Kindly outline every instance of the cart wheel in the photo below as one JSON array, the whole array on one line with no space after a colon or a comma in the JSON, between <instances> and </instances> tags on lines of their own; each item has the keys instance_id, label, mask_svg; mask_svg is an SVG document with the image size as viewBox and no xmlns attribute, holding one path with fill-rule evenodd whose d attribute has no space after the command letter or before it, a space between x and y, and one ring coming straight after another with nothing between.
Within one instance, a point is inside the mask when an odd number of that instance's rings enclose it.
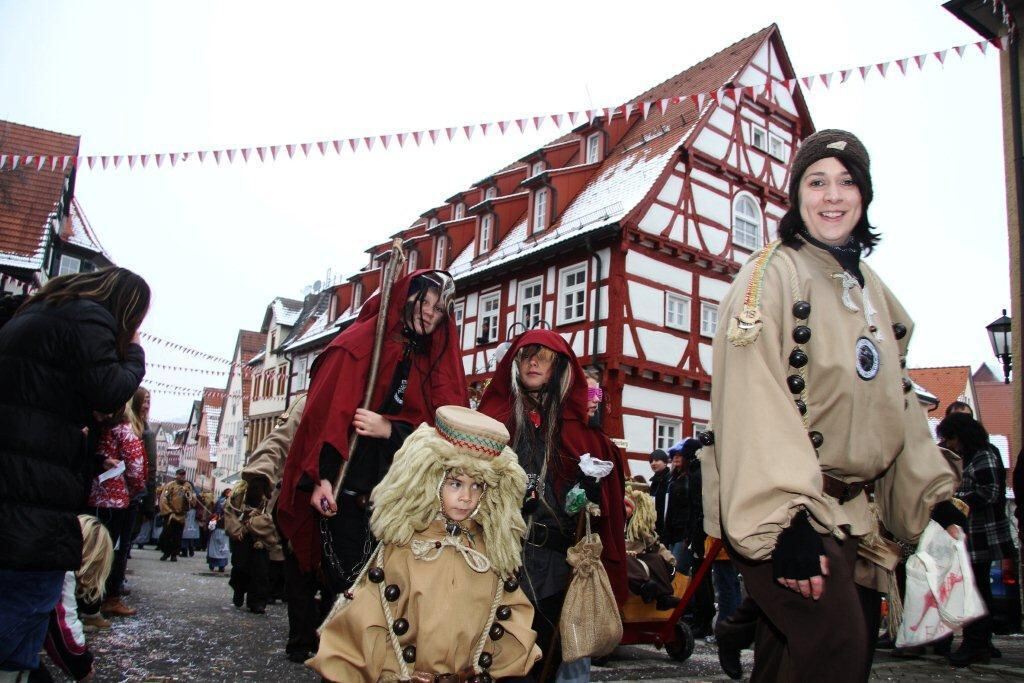
<instances>
[{"instance_id":1,"label":"cart wheel","mask_svg":"<svg viewBox=\"0 0 1024 683\"><path fill-rule=\"evenodd\" d=\"M681 621L674 626L674 639L670 642L666 643L665 647L668 654L676 661L683 662L687 660L692 654L694 650L695 644L694 638L688 625Z\"/></svg>"}]
</instances>

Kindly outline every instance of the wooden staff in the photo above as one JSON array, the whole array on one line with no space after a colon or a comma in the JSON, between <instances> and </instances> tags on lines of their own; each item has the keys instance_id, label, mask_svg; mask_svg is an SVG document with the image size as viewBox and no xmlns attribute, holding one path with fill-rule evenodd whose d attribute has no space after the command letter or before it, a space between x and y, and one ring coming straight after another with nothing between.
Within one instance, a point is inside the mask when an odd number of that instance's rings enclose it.
<instances>
[{"instance_id":1,"label":"wooden staff","mask_svg":"<svg viewBox=\"0 0 1024 683\"><path fill-rule=\"evenodd\" d=\"M387 332L387 316L393 285L405 261L402 238L394 238L392 245L389 260L385 266L380 287L380 304L376 323L374 343L369 374L361 407L363 409L369 409L373 396L373 392L379 368L380 357L385 336ZM348 466L358 442L358 433L353 433L350 439L348 451L348 457L344 461L340 472L334 484L333 495L337 500Z\"/></svg>"}]
</instances>

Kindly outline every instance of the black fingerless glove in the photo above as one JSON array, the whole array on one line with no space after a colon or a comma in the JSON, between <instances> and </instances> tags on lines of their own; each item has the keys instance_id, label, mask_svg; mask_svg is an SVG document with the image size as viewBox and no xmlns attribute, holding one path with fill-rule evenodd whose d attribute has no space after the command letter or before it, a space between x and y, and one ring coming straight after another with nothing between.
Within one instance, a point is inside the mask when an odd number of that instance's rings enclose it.
<instances>
[{"instance_id":1,"label":"black fingerless glove","mask_svg":"<svg viewBox=\"0 0 1024 683\"><path fill-rule=\"evenodd\" d=\"M967 522L967 518L950 500L945 500L936 504L932 510L930 517L933 520L945 529L952 525L956 525L962 528L966 528Z\"/></svg>"},{"instance_id":2,"label":"black fingerless glove","mask_svg":"<svg viewBox=\"0 0 1024 683\"><path fill-rule=\"evenodd\" d=\"M811 525L806 511L800 511L792 520L790 526L781 532L772 556L774 578L781 578L803 580L821 574L820 556L825 554L821 538Z\"/></svg>"},{"instance_id":3,"label":"black fingerless glove","mask_svg":"<svg viewBox=\"0 0 1024 683\"><path fill-rule=\"evenodd\" d=\"M601 497L600 490L600 483L596 478L582 474L576 484L583 490L587 498L591 503L600 504Z\"/></svg>"}]
</instances>

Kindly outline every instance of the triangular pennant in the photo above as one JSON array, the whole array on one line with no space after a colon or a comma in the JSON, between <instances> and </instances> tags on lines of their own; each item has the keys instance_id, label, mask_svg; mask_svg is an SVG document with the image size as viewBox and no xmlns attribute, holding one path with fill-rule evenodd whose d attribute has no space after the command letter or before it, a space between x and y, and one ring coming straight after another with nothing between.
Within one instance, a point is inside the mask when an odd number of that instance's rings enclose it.
<instances>
[{"instance_id":1,"label":"triangular pennant","mask_svg":"<svg viewBox=\"0 0 1024 683\"><path fill-rule=\"evenodd\" d=\"M200 160L200 162L204 162L207 154L207 150L202 150L198 151L198 156Z\"/></svg>"},{"instance_id":2,"label":"triangular pennant","mask_svg":"<svg viewBox=\"0 0 1024 683\"><path fill-rule=\"evenodd\" d=\"M742 95L736 92L737 88L726 88L722 90L723 98L727 98L731 100L735 103L737 103L739 98Z\"/></svg>"},{"instance_id":3,"label":"triangular pennant","mask_svg":"<svg viewBox=\"0 0 1024 683\"><path fill-rule=\"evenodd\" d=\"M983 55L987 53L987 48L990 42L986 40L977 41L976 45L980 51Z\"/></svg>"},{"instance_id":4,"label":"triangular pennant","mask_svg":"<svg viewBox=\"0 0 1024 683\"><path fill-rule=\"evenodd\" d=\"M276 159L281 148L278 144L274 146L269 146L269 150L271 154L272 160L276 160Z\"/></svg>"},{"instance_id":5,"label":"triangular pennant","mask_svg":"<svg viewBox=\"0 0 1024 683\"><path fill-rule=\"evenodd\" d=\"M966 46L961 45L963 46L956 46L953 48L955 51L958 57L962 58L966 47Z\"/></svg>"},{"instance_id":6,"label":"triangular pennant","mask_svg":"<svg viewBox=\"0 0 1024 683\"><path fill-rule=\"evenodd\" d=\"M0 169L3 169L7 163L8 155L4 154L0 156Z\"/></svg>"},{"instance_id":7,"label":"triangular pennant","mask_svg":"<svg viewBox=\"0 0 1024 683\"><path fill-rule=\"evenodd\" d=\"M12 170L16 170L19 164L21 159L21 155L13 155L12 158Z\"/></svg>"},{"instance_id":8,"label":"triangular pennant","mask_svg":"<svg viewBox=\"0 0 1024 683\"><path fill-rule=\"evenodd\" d=\"M363 142L365 146L368 151L372 151L375 140L375 138L371 137L363 137Z\"/></svg>"},{"instance_id":9,"label":"triangular pennant","mask_svg":"<svg viewBox=\"0 0 1024 683\"><path fill-rule=\"evenodd\" d=\"M452 141L456 128L454 127L448 127L444 130L450 143Z\"/></svg>"},{"instance_id":10,"label":"triangular pennant","mask_svg":"<svg viewBox=\"0 0 1024 683\"><path fill-rule=\"evenodd\" d=\"M578 117L580 112L571 111L567 113L572 126L575 126Z\"/></svg>"},{"instance_id":11,"label":"triangular pennant","mask_svg":"<svg viewBox=\"0 0 1024 683\"><path fill-rule=\"evenodd\" d=\"M701 111L704 109L707 100L709 96L707 93L696 93L697 104L698 110Z\"/></svg>"},{"instance_id":12,"label":"triangular pennant","mask_svg":"<svg viewBox=\"0 0 1024 683\"><path fill-rule=\"evenodd\" d=\"M42 155L38 157L37 164L37 171L40 171L45 163L47 157L44 155Z\"/></svg>"},{"instance_id":13,"label":"triangular pennant","mask_svg":"<svg viewBox=\"0 0 1024 683\"><path fill-rule=\"evenodd\" d=\"M942 51L937 51L933 53L937 60L943 65L948 51L946 50L940 50Z\"/></svg>"},{"instance_id":14,"label":"triangular pennant","mask_svg":"<svg viewBox=\"0 0 1024 683\"><path fill-rule=\"evenodd\" d=\"M585 112L588 122L593 123L594 119L596 115L596 110L592 109L585 110Z\"/></svg>"},{"instance_id":15,"label":"triangular pennant","mask_svg":"<svg viewBox=\"0 0 1024 683\"><path fill-rule=\"evenodd\" d=\"M889 67L891 62L883 62L875 65L879 72L882 77L885 78Z\"/></svg>"},{"instance_id":16,"label":"triangular pennant","mask_svg":"<svg viewBox=\"0 0 1024 683\"><path fill-rule=\"evenodd\" d=\"M800 80L806 90L811 90L814 80L809 77L802 77Z\"/></svg>"},{"instance_id":17,"label":"triangular pennant","mask_svg":"<svg viewBox=\"0 0 1024 683\"><path fill-rule=\"evenodd\" d=\"M534 130L539 130L544 117L540 116L533 116L532 119L534 126Z\"/></svg>"},{"instance_id":18,"label":"triangular pennant","mask_svg":"<svg viewBox=\"0 0 1024 683\"><path fill-rule=\"evenodd\" d=\"M919 70L922 70L927 58L927 54L920 54L922 55L917 55L913 57L914 60Z\"/></svg>"},{"instance_id":19,"label":"triangular pennant","mask_svg":"<svg viewBox=\"0 0 1024 683\"><path fill-rule=\"evenodd\" d=\"M116 169L119 167L122 160L122 155L115 155L114 157L113 155L113 160L114 168Z\"/></svg>"},{"instance_id":20,"label":"triangular pennant","mask_svg":"<svg viewBox=\"0 0 1024 683\"><path fill-rule=\"evenodd\" d=\"M474 132L475 126L471 125L466 125L462 127L462 128L467 140L471 140L473 132Z\"/></svg>"},{"instance_id":21,"label":"triangular pennant","mask_svg":"<svg viewBox=\"0 0 1024 683\"><path fill-rule=\"evenodd\" d=\"M289 159L293 158L296 149L296 145L294 144L287 144L286 147Z\"/></svg>"},{"instance_id":22,"label":"triangular pennant","mask_svg":"<svg viewBox=\"0 0 1024 683\"><path fill-rule=\"evenodd\" d=\"M66 171L67 168L72 159L72 157L68 156L64 156L62 162L62 171Z\"/></svg>"},{"instance_id":23,"label":"triangular pennant","mask_svg":"<svg viewBox=\"0 0 1024 683\"><path fill-rule=\"evenodd\" d=\"M614 116L614 107L605 107L602 111L606 121L611 121Z\"/></svg>"},{"instance_id":24,"label":"triangular pennant","mask_svg":"<svg viewBox=\"0 0 1024 683\"><path fill-rule=\"evenodd\" d=\"M902 75L906 75L906 70L908 59L906 58L896 60L896 63Z\"/></svg>"},{"instance_id":25,"label":"triangular pennant","mask_svg":"<svg viewBox=\"0 0 1024 683\"><path fill-rule=\"evenodd\" d=\"M108 168L109 158L108 156L101 156L100 158L101 168L105 170Z\"/></svg>"},{"instance_id":26,"label":"triangular pennant","mask_svg":"<svg viewBox=\"0 0 1024 683\"><path fill-rule=\"evenodd\" d=\"M689 95L689 98L693 104L695 108L700 109L702 105L702 98L696 93Z\"/></svg>"},{"instance_id":27,"label":"triangular pennant","mask_svg":"<svg viewBox=\"0 0 1024 683\"><path fill-rule=\"evenodd\" d=\"M492 124L488 123L480 123L479 126L481 130L481 135L486 137L488 129Z\"/></svg>"},{"instance_id":28,"label":"triangular pennant","mask_svg":"<svg viewBox=\"0 0 1024 683\"><path fill-rule=\"evenodd\" d=\"M867 66L861 66L857 68L862 78L862 80L866 81L867 75L869 72L871 67Z\"/></svg>"},{"instance_id":29,"label":"triangular pennant","mask_svg":"<svg viewBox=\"0 0 1024 683\"><path fill-rule=\"evenodd\" d=\"M713 101L717 104L720 100L722 93L721 89L709 93L709 95Z\"/></svg>"},{"instance_id":30,"label":"triangular pennant","mask_svg":"<svg viewBox=\"0 0 1024 683\"><path fill-rule=\"evenodd\" d=\"M510 121L498 121L497 125L501 134L504 134L506 130L510 123Z\"/></svg>"},{"instance_id":31,"label":"triangular pennant","mask_svg":"<svg viewBox=\"0 0 1024 683\"><path fill-rule=\"evenodd\" d=\"M359 142L358 138L349 138L348 141L349 146L353 153L357 151L358 143Z\"/></svg>"},{"instance_id":32,"label":"triangular pennant","mask_svg":"<svg viewBox=\"0 0 1024 683\"><path fill-rule=\"evenodd\" d=\"M409 134L404 132L401 132L396 135L399 144L402 149L405 145L405 141Z\"/></svg>"},{"instance_id":33,"label":"triangular pennant","mask_svg":"<svg viewBox=\"0 0 1024 683\"><path fill-rule=\"evenodd\" d=\"M86 157L80 155L75 157L74 158L74 166L79 169L81 169L86 160Z\"/></svg>"},{"instance_id":34,"label":"triangular pennant","mask_svg":"<svg viewBox=\"0 0 1024 683\"><path fill-rule=\"evenodd\" d=\"M786 79L782 81L783 85L791 95L795 92L796 84L796 79Z\"/></svg>"},{"instance_id":35,"label":"triangular pennant","mask_svg":"<svg viewBox=\"0 0 1024 683\"><path fill-rule=\"evenodd\" d=\"M644 101L642 104L642 116L645 121L648 117L652 103L649 101Z\"/></svg>"},{"instance_id":36,"label":"triangular pennant","mask_svg":"<svg viewBox=\"0 0 1024 683\"><path fill-rule=\"evenodd\" d=\"M337 139L332 141L332 145L336 153L340 156L342 152L343 146L343 140Z\"/></svg>"},{"instance_id":37,"label":"triangular pennant","mask_svg":"<svg viewBox=\"0 0 1024 683\"><path fill-rule=\"evenodd\" d=\"M233 163L235 155L237 151L236 149L227 149L226 152L228 159L230 163Z\"/></svg>"},{"instance_id":38,"label":"triangular pennant","mask_svg":"<svg viewBox=\"0 0 1024 683\"><path fill-rule=\"evenodd\" d=\"M302 143L300 146L303 152L304 156L308 158L309 154L309 151L312 145L311 143Z\"/></svg>"},{"instance_id":39,"label":"triangular pennant","mask_svg":"<svg viewBox=\"0 0 1024 683\"><path fill-rule=\"evenodd\" d=\"M774 80L769 80L765 82L763 87L762 94L766 99L771 100L773 97L773 88Z\"/></svg>"},{"instance_id":40,"label":"triangular pennant","mask_svg":"<svg viewBox=\"0 0 1024 683\"><path fill-rule=\"evenodd\" d=\"M251 154L252 150L251 148L242 148L240 151L244 162L248 163L250 154Z\"/></svg>"},{"instance_id":41,"label":"triangular pennant","mask_svg":"<svg viewBox=\"0 0 1024 683\"><path fill-rule=\"evenodd\" d=\"M54 156L55 157L51 157L51 165L50 169L51 171L55 171L58 160L58 157Z\"/></svg>"},{"instance_id":42,"label":"triangular pennant","mask_svg":"<svg viewBox=\"0 0 1024 683\"><path fill-rule=\"evenodd\" d=\"M35 158L35 155L27 155L22 158L22 163L26 165L26 166L31 165Z\"/></svg>"},{"instance_id":43,"label":"triangular pennant","mask_svg":"<svg viewBox=\"0 0 1024 683\"><path fill-rule=\"evenodd\" d=\"M663 98L658 101L659 110L661 114L664 115L667 109L668 105L668 98Z\"/></svg>"},{"instance_id":44,"label":"triangular pennant","mask_svg":"<svg viewBox=\"0 0 1024 683\"><path fill-rule=\"evenodd\" d=\"M386 151L389 148L390 142L392 136L389 134L383 135L377 136L383 145Z\"/></svg>"},{"instance_id":45,"label":"triangular pennant","mask_svg":"<svg viewBox=\"0 0 1024 683\"><path fill-rule=\"evenodd\" d=\"M428 131L429 136L431 139L432 143L436 144L438 136L440 132L438 129L433 129Z\"/></svg>"},{"instance_id":46,"label":"triangular pennant","mask_svg":"<svg viewBox=\"0 0 1024 683\"><path fill-rule=\"evenodd\" d=\"M136 156L134 155L128 155L128 161L129 167L130 169L134 169L135 164L136 160Z\"/></svg>"},{"instance_id":47,"label":"triangular pennant","mask_svg":"<svg viewBox=\"0 0 1024 683\"><path fill-rule=\"evenodd\" d=\"M561 128L561 122L563 118L563 114L552 114L550 117L554 124L556 128Z\"/></svg>"},{"instance_id":48,"label":"triangular pennant","mask_svg":"<svg viewBox=\"0 0 1024 683\"><path fill-rule=\"evenodd\" d=\"M628 103L623 106L624 110L624 115L628 122L629 117L630 117L632 112L635 108L635 103Z\"/></svg>"},{"instance_id":49,"label":"triangular pennant","mask_svg":"<svg viewBox=\"0 0 1024 683\"><path fill-rule=\"evenodd\" d=\"M96 160L96 156L88 156L86 158L89 169L93 169Z\"/></svg>"},{"instance_id":50,"label":"triangular pennant","mask_svg":"<svg viewBox=\"0 0 1024 683\"><path fill-rule=\"evenodd\" d=\"M162 166L163 161L166 154L163 153L155 155L156 161L158 168L161 168Z\"/></svg>"},{"instance_id":51,"label":"triangular pennant","mask_svg":"<svg viewBox=\"0 0 1024 683\"><path fill-rule=\"evenodd\" d=\"M424 132L425 131L414 131L412 134L415 143L418 147L421 142L421 138Z\"/></svg>"},{"instance_id":52,"label":"triangular pennant","mask_svg":"<svg viewBox=\"0 0 1024 683\"><path fill-rule=\"evenodd\" d=\"M521 133L525 132L525 128L527 121L526 119L518 119L517 118L516 123Z\"/></svg>"},{"instance_id":53,"label":"triangular pennant","mask_svg":"<svg viewBox=\"0 0 1024 683\"><path fill-rule=\"evenodd\" d=\"M326 141L318 141L316 144L319 151L322 157L326 156L327 145Z\"/></svg>"},{"instance_id":54,"label":"triangular pennant","mask_svg":"<svg viewBox=\"0 0 1024 683\"><path fill-rule=\"evenodd\" d=\"M265 162L266 155L267 151L267 147L257 147L256 150L258 156L261 162Z\"/></svg>"}]
</instances>

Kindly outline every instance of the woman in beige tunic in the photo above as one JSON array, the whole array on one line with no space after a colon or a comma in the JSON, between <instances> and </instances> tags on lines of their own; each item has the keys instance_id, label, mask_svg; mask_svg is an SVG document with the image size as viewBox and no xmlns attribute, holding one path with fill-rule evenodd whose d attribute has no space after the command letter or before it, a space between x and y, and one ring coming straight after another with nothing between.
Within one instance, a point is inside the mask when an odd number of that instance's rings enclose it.
<instances>
[{"instance_id":1,"label":"woman in beige tunic","mask_svg":"<svg viewBox=\"0 0 1024 683\"><path fill-rule=\"evenodd\" d=\"M896 540L915 542L931 516L954 534L964 518L950 502L956 476L933 442L904 367L913 322L881 280L860 258L879 242L866 217L872 194L868 153L858 139L846 131L823 130L805 139L793 163L789 211L780 224L780 239L753 256L739 274L721 306L723 321L714 340L712 404L715 450L703 457L705 526L710 535L724 538L767 622L760 626L753 680L799 680L862 681L868 678L878 621L879 593L854 585L858 551L879 546L879 521Z\"/></svg>"},{"instance_id":2,"label":"woman in beige tunic","mask_svg":"<svg viewBox=\"0 0 1024 683\"><path fill-rule=\"evenodd\" d=\"M509 436L503 424L465 407L445 406L436 411L436 428L423 424L409 436L384 479L373 491L372 531L380 543L350 591L341 596L323 625L318 653L306 663L330 681L489 681L501 677L525 675L541 656L532 627L533 609L515 578L526 527L520 512L527 480L514 452L507 447Z\"/></svg>"}]
</instances>

